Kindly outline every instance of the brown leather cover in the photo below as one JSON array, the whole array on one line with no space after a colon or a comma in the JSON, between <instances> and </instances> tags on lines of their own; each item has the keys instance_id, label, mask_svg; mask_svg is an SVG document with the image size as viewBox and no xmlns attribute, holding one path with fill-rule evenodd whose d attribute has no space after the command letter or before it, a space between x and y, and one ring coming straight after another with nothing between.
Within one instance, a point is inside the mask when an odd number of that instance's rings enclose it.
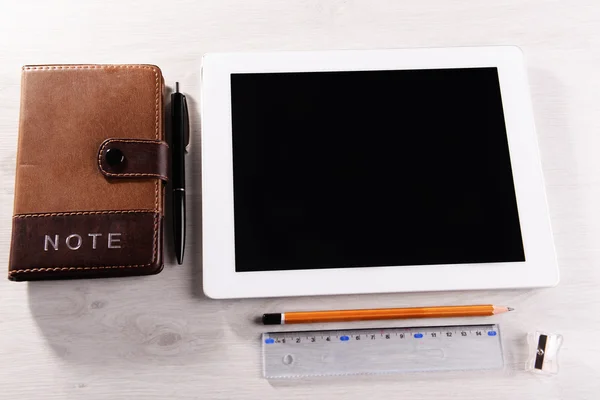
<instances>
[{"instance_id":1,"label":"brown leather cover","mask_svg":"<svg viewBox=\"0 0 600 400\"><path fill-rule=\"evenodd\" d=\"M9 266L9 280L22 280L99 277L151 274L162 270L162 236L164 189L162 181L167 179L168 147L164 144L163 113L163 81L160 68L150 65L53 65L23 67L12 242ZM119 171L108 165L103 173L103 153L100 149L103 144L118 145L125 156Z\"/></svg>"}]
</instances>

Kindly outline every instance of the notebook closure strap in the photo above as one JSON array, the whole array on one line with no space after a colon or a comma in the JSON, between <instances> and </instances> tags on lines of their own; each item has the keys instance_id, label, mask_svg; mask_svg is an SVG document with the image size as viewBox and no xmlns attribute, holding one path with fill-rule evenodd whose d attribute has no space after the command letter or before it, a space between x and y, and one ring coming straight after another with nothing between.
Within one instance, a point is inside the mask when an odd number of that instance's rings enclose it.
<instances>
[{"instance_id":1,"label":"notebook closure strap","mask_svg":"<svg viewBox=\"0 0 600 400\"><path fill-rule=\"evenodd\" d=\"M107 179L117 178L132 179L139 179L158 178L166 182L168 181L169 151L169 147L167 143L163 141L138 139L113 139L111 138L104 141L99 148L97 164L100 171Z\"/></svg>"}]
</instances>

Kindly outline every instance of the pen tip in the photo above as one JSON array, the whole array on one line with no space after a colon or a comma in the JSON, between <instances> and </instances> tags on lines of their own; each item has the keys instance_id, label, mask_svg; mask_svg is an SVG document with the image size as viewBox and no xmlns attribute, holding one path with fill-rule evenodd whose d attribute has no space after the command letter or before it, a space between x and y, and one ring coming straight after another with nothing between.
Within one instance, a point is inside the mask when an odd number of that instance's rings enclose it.
<instances>
[{"instance_id":1,"label":"pen tip","mask_svg":"<svg viewBox=\"0 0 600 400\"><path fill-rule=\"evenodd\" d=\"M176 82L176 93L179 93L179 82Z\"/></svg>"},{"instance_id":2,"label":"pen tip","mask_svg":"<svg viewBox=\"0 0 600 400\"><path fill-rule=\"evenodd\" d=\"M508 312L509 311L513 311L515 309L511 307L507 307Z\"/></svg>"}]
</instances>

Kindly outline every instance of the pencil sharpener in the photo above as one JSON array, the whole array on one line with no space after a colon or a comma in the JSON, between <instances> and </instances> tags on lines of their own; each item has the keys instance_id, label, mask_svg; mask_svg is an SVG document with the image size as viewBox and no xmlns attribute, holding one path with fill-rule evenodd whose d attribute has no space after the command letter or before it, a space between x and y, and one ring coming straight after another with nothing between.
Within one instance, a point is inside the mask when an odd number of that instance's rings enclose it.
<instances>
[{"instance_id":1,"label":"pencil sharpener","mask_svg":"<svg viewBox=\"0 0 600 400\"><path fill-rule=\"evenodd\" d=\"M537 373L548 374L557 374L559 369L558 362L558 353L563 341L562 335L536 331L535 333L528 333L529 358L526 365L526 370Z\"/></svg>"}]
</instances>

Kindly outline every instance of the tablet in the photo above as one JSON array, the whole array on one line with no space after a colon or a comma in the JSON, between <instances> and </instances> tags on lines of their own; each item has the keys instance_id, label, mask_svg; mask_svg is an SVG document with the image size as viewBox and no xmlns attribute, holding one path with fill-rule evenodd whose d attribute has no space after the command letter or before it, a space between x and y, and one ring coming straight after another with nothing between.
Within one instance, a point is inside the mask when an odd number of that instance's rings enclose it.
<instances>
[{"instance_id":1,"label":"tablet","mask_svg":"<svg viewBox=\"0 0 600 400\"><path fill-rule=\"evenodd\" d=\"M536 287L555 285L559 280L523 55L517 47L468 48L227 54L208 54L203 57L201 115L202 148L203 284L205 293L212 298L258 297Z\"/></svg>"}]
</instances>

